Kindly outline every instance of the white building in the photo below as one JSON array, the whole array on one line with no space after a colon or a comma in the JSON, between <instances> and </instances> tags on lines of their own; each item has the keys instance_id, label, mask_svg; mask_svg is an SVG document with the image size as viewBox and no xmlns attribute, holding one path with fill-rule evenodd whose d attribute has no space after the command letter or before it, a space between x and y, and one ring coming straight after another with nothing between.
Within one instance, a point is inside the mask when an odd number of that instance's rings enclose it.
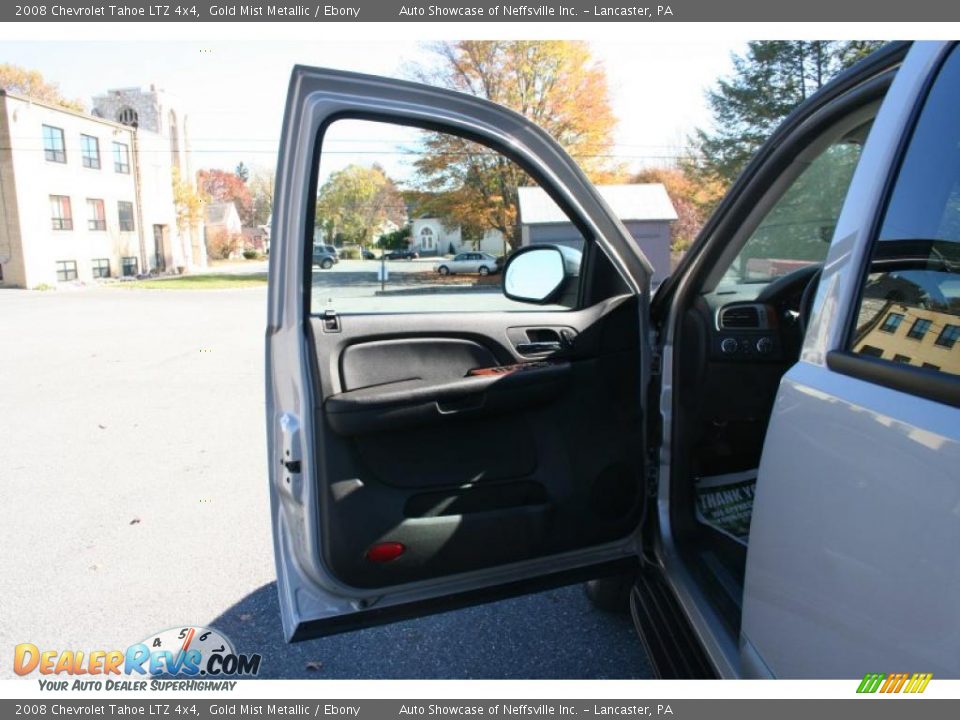
<instances>
[{"instance_id":1,"label":"white building","mask_svg":"<svg viewBox=\"0 0 960 720\"><path fill-rule=\"evenodd\" d=\"M0 286L27 287L152 272L189 270L207 265L200 228L182 233L177 228L172 186L173 168L178 167L189 177L189 153L186 141L175 124L143 126L142 118L159 119L171 111L162 104L162 95L151 88L149 92L134 90L112 91L94 101L94 113L90 115L0 91Z\"/></svg>"},{"instance_id":2,"label":"white building","mask_svg":"<svg viewBox=\"0 0 960 720\"><path fill-rule=\"evenodd\" d=\"M659 183L642 184L598 185L597 190L613 212L621 221L654 267L654 283L660 283L670 272L670 226L677 218L677 213L663 185ZM541 243L561 244L581 249L583 245L582 235L559 206L540 187L520 187L518 191L519 211L521 226L521 245Z\"/></svg>"},{"instance_id":3,"label":"white building","mask_svg":"<svg viewBox=\"0 0 960 720\"><path fill-rule=\"evenodd\" d=\"M93 98L93 116L114 120L136 128L137 146L135 157L139 175L143 212L157 249L155 268L160 271L205 269L207 262L202 222L181 230L177 226L173 198L173 176L176 171L181 178L192 180L194 176L189 141L189 118L178 97L150 85L146 90L135 87L109 90L103 95Z\"/></svg>"},{"instance_id":4,"label":"white building","mask_svg":"<svg viewBox=\"0 0 960 720\"><path fill-rule=\"evenodd\" d=\"M479 242L463 240L460 227L446 228L439 218L431 217L423 217L412 220L410 246L423 256L454 254L466 251L478 251L498 255L505 254L504 235L498 229L487 229Z\"/></svg>"}]
</instances>

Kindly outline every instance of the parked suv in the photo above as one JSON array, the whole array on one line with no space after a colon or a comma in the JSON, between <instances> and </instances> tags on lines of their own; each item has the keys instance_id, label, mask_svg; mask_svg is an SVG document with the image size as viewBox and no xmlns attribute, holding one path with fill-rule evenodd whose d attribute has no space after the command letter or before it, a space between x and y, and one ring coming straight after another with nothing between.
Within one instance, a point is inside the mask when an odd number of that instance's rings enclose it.
<instances>
[{"instance_id":1,"label":"parked suv","mask_svg":"<svg viewBox=\"0 0 960 720\"><path fill-rule=\"evenodd\" d=\"M858 677L881 670L960 676L960 571L956 562L960 532L960 52L951 42L888 45L833 81L795 110L756 154L673 273L650 297L651 264L578 167L549 135L518 114L474 97L402 81L298 66L291 79L279 167L269 299L266 412L273 530L283 631L293 641L590 578L616 577L607 587L626 586L635 622L657 671L665 677ZM311 313L301 239L310 235L303 188L315 187L323 134L333 115L418 127L483 144L486 159L515 160L557 203L583 238L576 269L559 245L528 245L513 252L503 269L502 296L472 289L473 311L459 311L443 293L407 312Z\"/></svg>"},{"instance_id":2,"label":"parked suv","mask_svg":"<svg viewBox=\"0 0 960 720\"><path fill-rule=\"evenodd\" d=\"M312 265L325 269L329 269L339 262L337 254L327 249L330 246L314 245L312 253Z\"/></svg>"}]
</instances>

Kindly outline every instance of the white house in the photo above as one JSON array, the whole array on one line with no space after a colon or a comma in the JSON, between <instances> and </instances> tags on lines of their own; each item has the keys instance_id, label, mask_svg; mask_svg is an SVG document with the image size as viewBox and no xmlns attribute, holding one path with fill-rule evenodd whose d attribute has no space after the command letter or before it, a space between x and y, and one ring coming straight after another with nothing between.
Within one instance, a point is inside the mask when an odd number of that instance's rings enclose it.
<instances>
[{"instance_id":1,"label":"white house","mask_svg":"<svg viewBox=\"0 0 960 720\"><path fill-rule=\"evenodd\" d=\"M208 203L204 209L204 229L208 239L217 232L225 233L229 236L241 235L242 231L242 223L234 202L225 202L221 203Z\"/></svg>"},{"instance_id":2,"label":"white house","mask_svg":"<svg viewBox=\"0 0 960 720\"><path fill-rule=\"evenodd\" d=\"M613 212L622 222L654 267L654 282L661 282L670 272L670 226L677 218L677 213L663 185L659 183L644 184L598 185L597 190ZM549 195L539 187L522 187L518 189L522 245L541 243L563 244L580 249L584 243L581 233Z\"/></svg>"},{"instance_id":3,"label":"white house","mask_svg":"<svg viewBox=\"0 0 960 720\"><path fill-rule=\"evenodd\" d=\"M503 235L498 229L487 229L479 242L463 241L460 226L447 229L439 218L431 217L421 217L413 220L411 224L411 248L417 250L420 255L442 255L474 250L489 253L493 255L505 254L505 240Z\"/></svg>"}]
</instances>

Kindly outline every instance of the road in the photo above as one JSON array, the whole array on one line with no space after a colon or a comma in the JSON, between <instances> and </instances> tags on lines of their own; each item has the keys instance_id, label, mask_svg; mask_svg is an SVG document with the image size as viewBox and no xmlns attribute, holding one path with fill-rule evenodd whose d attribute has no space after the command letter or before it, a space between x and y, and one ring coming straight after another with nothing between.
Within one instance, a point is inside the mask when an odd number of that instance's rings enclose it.
<instances>
[{"instance_id":1,"label":"road","mask_svg":"<svg viewBox=\"0 0 960 720\"><path fill-rule=\"evenodd\" d=\"M292 678L628 678L649 676L649 666L628 617L594 612L579 586L290 646L283 643L278 618L269 527L263 407L263 336L266 290L177 291L91 288L48 292L0 291L0 375L5 381L0 397L0 474L5 498L0 505L0 677L12 677L13 645L26 641L48 649L121 649L160 630L187 623L213 625L232 638L239 651L262 653L264 677Z\"/></svg>"},{"instance_id":2,"label":"road","mask_svg":"<svg viewBox=\"0 0 960 720\"><path fill-rule=\"evenodd\" d=\"M483 280L476 274L451 275L445 278L439 276L433 268L439 260L433 256L411 260L386 261L387 279L381 284L378 273L381 267L380 261L343 259L329 269L313 268L311 307L316 314L331 309L343 312L366 313L452 311L501 311L506 310L529 311L531 306L509 300L501 292L501 274L495 274ZM266 276L267 261L219 263L210 271L245 275L258 274ZM565 309L558 306L548 305L540 309Z\"/></svg>"}]
</instances>

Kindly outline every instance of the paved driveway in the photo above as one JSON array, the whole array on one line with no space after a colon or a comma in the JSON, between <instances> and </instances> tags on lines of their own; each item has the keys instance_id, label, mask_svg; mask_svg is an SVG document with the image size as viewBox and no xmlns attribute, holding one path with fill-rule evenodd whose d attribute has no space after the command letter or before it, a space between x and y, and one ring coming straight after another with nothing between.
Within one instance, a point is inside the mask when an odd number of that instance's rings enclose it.
<instances>
[{"instance_id":1,"label":"paved driveway","mask_svg":"<svg viewBox=\"0 0 960 720\"><path fill-rule=\"evenodd\" d=\"M266 290L174 291L107 288L48 292L0 291L0 479L3 493L0 520L0 677L10 677L14 644L27 641L46 648L93 650L127 646L158 630L186 623L211 624L227 632L240 651L264 654L263 673L270 677L498 678L645 677L650 669L628 618L593 612L578 586L427 618L289 646L282 642L277 611L268 518L263 403L263 341Z\"/></svg>"}]
</instances>

